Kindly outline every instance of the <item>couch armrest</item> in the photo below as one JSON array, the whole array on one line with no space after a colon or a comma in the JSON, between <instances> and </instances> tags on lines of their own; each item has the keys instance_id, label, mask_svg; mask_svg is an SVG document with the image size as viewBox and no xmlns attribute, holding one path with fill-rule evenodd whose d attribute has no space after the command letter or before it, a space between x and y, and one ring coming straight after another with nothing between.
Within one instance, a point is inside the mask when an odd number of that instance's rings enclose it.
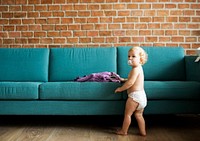
<instances>
[{"instance_id":1,"label":"couch armrest","mask_svg":"<svg viewBox=\"0 0 200 141\"><path fill-rule=\"evenodd\" d=\"M200 60L199 62L195 62L195 61L197 57L198 56L185 56L185 60L186 74L186 80L191 81L199 81L200 83Z\"/></svg>"}]
</instances>

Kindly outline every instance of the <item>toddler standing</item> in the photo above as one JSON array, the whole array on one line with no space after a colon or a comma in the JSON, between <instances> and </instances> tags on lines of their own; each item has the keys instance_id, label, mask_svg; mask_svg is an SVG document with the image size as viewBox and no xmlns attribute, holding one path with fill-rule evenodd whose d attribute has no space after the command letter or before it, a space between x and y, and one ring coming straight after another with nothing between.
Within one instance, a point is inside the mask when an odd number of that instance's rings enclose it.
<instances>
[{"instance_id":1,"label":"toddler standing","mask_svg":"<svg viewBox=\"0 0 200 141\"><path fill-rule=\"evenodd\" d=\"M131 117L133 113L138 123L140 134L144 136L146 135L145 122L144 118L143 117L143 113L144 109L147 104L147 100L145 91L144 90L144 75L142 65L144 65L146 63L147 59L147 55L145 51L140 47L134 47L130 49L128 53L128 63L132 68L128 76L128 78L124 84L123 86L119 87L115 90L115 93L120 92L127 90L128 96L128 98L126 102L124 118L123 124L121 130L117 131L116 133L120 135L127 135L128 129L131 123Z\"/></svg>"}]
</instances>

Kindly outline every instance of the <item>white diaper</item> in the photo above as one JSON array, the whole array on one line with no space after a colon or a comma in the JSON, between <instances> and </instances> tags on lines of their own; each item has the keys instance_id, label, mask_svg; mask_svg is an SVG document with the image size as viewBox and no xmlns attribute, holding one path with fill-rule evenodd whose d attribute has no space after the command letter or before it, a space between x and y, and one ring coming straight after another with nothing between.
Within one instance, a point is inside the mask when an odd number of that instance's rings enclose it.
<instances>
[{"instance_id":1,"label":"white diaper","mask_svg":"<svg viewBox=\"0 0 200 141\"><path fill-rule=\"evenodd\" d=\"M140 110L145 108L147 104L147 99L146 94L144 90L140 91L135 91L128 94L128 97L132 98L133 100L139 103L138 108L137 106L137 110Z\"/></svg>"}]
</instances>

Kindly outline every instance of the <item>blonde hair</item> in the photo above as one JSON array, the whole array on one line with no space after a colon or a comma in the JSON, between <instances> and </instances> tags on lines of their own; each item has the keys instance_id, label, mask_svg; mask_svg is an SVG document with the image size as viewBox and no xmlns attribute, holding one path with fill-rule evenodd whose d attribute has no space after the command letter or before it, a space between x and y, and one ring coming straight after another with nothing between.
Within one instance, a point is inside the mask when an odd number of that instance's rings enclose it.
<instances>
[{"instance_id":1,"label":"blonde hair","mask_svg":"<svg viewBox=\"0 0 200 141\"><path fill-rule=\"evenodd\" d=\"M136 50L138 50L139 51L140 61L143 66L147 61L148 57L148 55L144 50L144 49L138 46L134 46L136 47L132 47L129 51L130 52Z\"/></svg>"}]
</instances>

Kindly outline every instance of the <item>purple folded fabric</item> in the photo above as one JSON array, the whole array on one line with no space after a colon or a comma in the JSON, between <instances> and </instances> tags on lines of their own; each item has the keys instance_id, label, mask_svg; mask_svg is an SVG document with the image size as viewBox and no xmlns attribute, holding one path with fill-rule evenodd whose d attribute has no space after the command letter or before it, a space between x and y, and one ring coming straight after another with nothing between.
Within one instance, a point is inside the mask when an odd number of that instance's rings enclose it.
<instances>
[{"instance_id":1,"label":"purple folded fabric","mask_svg":"<svg viewBox=\"0 0 200 141\"><path fill-rule=\"evenodd\" d=\"M115 82L120 83L120 76L114 72L100 72L98 73L93 73L82 77L78 77L73 81L82 82L92 82L90 81L99 82Z\"/></svg>"}]
</instances>

